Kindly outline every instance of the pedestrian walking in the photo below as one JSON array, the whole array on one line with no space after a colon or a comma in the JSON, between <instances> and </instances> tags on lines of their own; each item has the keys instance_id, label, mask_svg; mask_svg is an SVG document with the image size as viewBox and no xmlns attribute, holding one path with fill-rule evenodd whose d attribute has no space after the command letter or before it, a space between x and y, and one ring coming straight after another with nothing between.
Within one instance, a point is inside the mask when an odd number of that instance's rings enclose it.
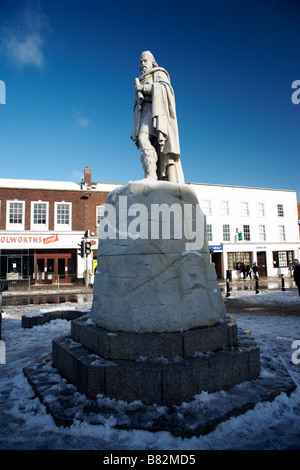
<instances>
[{"instance_id":1,"label":"pedestrian walking","mask_svg":"<svg viewBox=\"0 0 300 470\"><path fill-rule=\"evenodd\" d=\"M297 286L299 293L299 297L300 295L300 266L299 261L300 260L296 259L294 261L294 281Z\"/></svg>"},{"instance_id":2,"label":"pedestrian walking","mask_svg":"<svg viewBox=\"0 0 300 470\"><path fill-rule=\"evenodd\" d=\"M91 288L93 288L94 282L94 274L92 271L89 276L89 284Z\"/></svg>"},{"instance_id":3,"label":"pedestrian walking","mask_svg":"<svg viewBox=\"0 0 300 470\"><path fill-rule=\"evenodd\" d=\"M246 270L245 266L243 262L241 262L240 265L240 271L243 277L244 280L246 277Z\"/></svg>"},{"instance_id":4,"label":"pedestrian walking","mask_svg":"<svg viewBox=\"0 0 300 470\"><path fill-rule=\"evenodd\" d=\"M258 279L258 268L256 263L253 263L253 267L252 268L253 274L255 279Z\"/></svg>"},{"instance_id":5,"label":"pedestrian walking","mask_svg":"<svg viewBox=\"0 0 300 470\"><path fill-rule=\"evenodd\" d=\"M248 263L246 267L246 278L249 276L251 280L252 276L252 269L250 264Z\"/></svg>"},{"instance_id":6,"label":"pedestrian walking","mask_svg":"<svg viewBox=\"0 0 300 470\"><path fill-rule=\"evenodd\" d=\"M239 271L238 276L240 279L241 277L241 263L239 260L236 265L236 270Z\"/></svg>"}]
</instances>

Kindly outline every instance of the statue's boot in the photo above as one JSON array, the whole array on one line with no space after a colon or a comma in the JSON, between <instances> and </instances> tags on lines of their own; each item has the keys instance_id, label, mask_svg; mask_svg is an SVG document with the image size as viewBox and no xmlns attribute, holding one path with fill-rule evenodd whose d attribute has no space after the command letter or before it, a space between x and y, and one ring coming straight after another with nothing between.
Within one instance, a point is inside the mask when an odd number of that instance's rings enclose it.
<instances>
[{"instance_id":1,"label":"statue's boot","mask_svg":"<svg viewBox=\"0 0 300 470\"><path fill-rule=\"evenodd\" d=\"M175 166L175 162L173 162L168 164L166 170L167 176L167 180L170 182L177 182L177 175Z\"/></svg>"}]
</instances>

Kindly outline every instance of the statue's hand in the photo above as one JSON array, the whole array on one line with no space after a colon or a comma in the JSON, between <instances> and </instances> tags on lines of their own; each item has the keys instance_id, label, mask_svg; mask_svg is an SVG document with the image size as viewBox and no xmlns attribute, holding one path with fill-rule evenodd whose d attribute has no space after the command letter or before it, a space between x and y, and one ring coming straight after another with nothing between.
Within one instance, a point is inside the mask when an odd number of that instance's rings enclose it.
<instances>
[{"instance_id":1,"label":"statue's hand","mask_svg":"<svg viewBox=\"0 0 300 470\"><path fill-rule=\"evenodd\" d=\"M134 87L137 92L141 92L143 91L143 87L140 83L139 79L137 77L134 82Z\"/></svg>"}]
</instances>

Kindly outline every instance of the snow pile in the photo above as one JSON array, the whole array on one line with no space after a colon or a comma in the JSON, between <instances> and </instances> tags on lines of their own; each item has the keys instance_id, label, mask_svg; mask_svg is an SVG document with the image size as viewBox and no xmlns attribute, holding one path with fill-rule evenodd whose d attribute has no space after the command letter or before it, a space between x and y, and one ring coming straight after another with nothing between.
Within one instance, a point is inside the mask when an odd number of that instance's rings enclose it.
<instances>
[{"instance_id":1,"label":"snow pile","mask_svg":"<svg viewBox=\"0 0 300 470\"><path fill-rule=\"evenodd\" d=\"M300 298L297 290L293 289L294 290L278 291L263 291L256 295L253 291L234 291L230 293L230 299L237 301L244 300L246 299L248 303L254 306L273 305L274 307L279 306L299 306L299 316L300 314Z\"/></svg>"},{"instance_id":2,"label":"snow pile","mask_svg":"<svg viewBox=\"0 0 300 470\"><path fill-rule=\"evenodd\" d=\"M268 316L248 314L235 314L238 326L252 331L264 357L276 358L284 363L297 385L297 389L288 397L283 393L272 402L259 403L255 408L240 416L224 422L208 435L186 439L175 437L168 432L153 433L139 430L118 430L113 428L113 418L108 416L104 425L84 423L77 421L68 428L57 427L51 417L37 398L23 373L23 368L51 352L51 341L70 330L70 323L66 320L55 320L46 324L28 329L21 328L21 318L23 314L42 310L38 304L25 307L5 307L2 322L2 338L6 346L6 364L0 364L0 422L1 426L0 449L52 449L153 450L179 450L226 449L300 449L300 364L292 363L292 355L296 351L291 347L294 341L300 340L300 323L297 316L276 316ZM290 291L277 291L261 294L247 293L247 298L250 303L263 305L267 302L282 306L299 305L300 314L300 299L295 289ZM211 406L218 395L202 393L193 401L196 413L198 409ZM81 304L65 304L65 308L77 308L88 309L92 306L88 301ZM242 293L233 295L237 301L246 295ZM84 396L78 394L78 400L85 400ZM225 397L227 392L218 392ZM53 310L53 305L49 305L49 310ZM159 411L164 414L164 406ZM43 311L48 310L45 304ZM117 401L114 406L119 407Z\"/></svg>"}]
</instances>

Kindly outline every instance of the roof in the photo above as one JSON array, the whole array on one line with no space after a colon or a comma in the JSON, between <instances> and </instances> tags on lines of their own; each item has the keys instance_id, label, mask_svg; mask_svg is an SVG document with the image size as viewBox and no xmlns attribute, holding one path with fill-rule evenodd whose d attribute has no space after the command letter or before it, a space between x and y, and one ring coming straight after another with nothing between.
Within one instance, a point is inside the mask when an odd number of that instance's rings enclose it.
<instances>
[{"instance_id":1,"label":"roof","mask_svg":"<svg viewBox=\"0 0 300 470\"><path fill-rule=\"evenodd\" d=\"M39 189L62 190L81 190L81 185L77 183L72 182L60 181L55 181L33 180L11 179L0 178L0 187L5 188L11 188L34 189Z\"/></svg>"},{"instance_id":2,"label":"roof","mask_svg":"<svg viewBox=\"0 0 300 470\"><path fill-rule=\"evenodd\" d=\"M235 188L246 189L255 190L270 191L289 192L296 192L296 190L279 189L273 188L250 187L246 186L229 185L221 184L202 183L192 182L186 182L186 184L194 186L208 186L224 188L226 187L231 188Z\"/></svg>"}]
</instances>

